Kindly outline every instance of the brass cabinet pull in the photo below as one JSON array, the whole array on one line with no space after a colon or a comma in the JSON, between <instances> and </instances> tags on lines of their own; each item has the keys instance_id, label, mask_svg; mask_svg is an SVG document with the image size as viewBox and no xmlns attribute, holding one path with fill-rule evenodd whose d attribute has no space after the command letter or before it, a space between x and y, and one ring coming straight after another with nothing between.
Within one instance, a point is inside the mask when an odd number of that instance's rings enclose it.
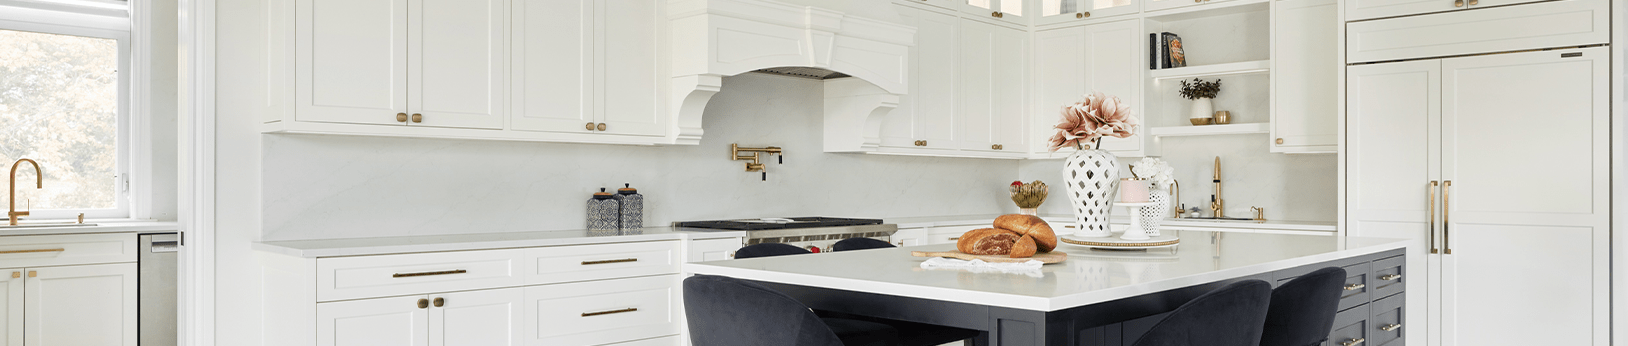
<instances>
[{"instance_id":1,"label":"brass cabinet pull","mask_svg":"<svg viewBox=\"0 0 1628 346\"><path fill-rule=\"evenodd\" d=\"M600 131L606 131L607 127L608 126L604 123L601 123L597 124L597 130Z\"/></svg>"},{"instance_id":2,"label":"brass cabinet pull","mask_svg":"<svg viewBox=\"0 0 1628 346\"><path fill-rule=\"evenodd\" d=\"M1344 285L1343 289L1349 291L1353 291L1361 289L1365 287L1365 284L1349 284L1345 286Z\"/></svg>"},{"instance_id":3,"label":"brass cabinet pull","mask_svg":"<svg viewBox=\"0 0 1628 346\"><path fill-rule=\"evenodd\" d=\"M1443 244L1442 249L1444 254L1451 255L1450 236L1450 189L1452 185L1451 180L1446 180L1443 184L1442 210L1443 218L1442 226L1443 230Z\"/></svg>"},{"instance_id":4,"label":"brass cabinet pull","mask_svg":"<svg viewBox=\"0 0 1628 346\"><path fill-rule=\"evenodd\" d=\"M953 238L949 238L948 240L953 240L951 241L958 240L960 239L960 237L951 237Z\"/></svg>"},{"instance_id":5,"label":"brass cabinet pull","mask_svg":"<svg viewBox=\"0 0 1628 346\"><path fill-rule=\"evenodd\" d=\"M411 121L414 123L422 123L423 119L423 118L422 114L417 113L413 113L415 114L412 114Z\"/></svg>"},{"instance_id":6,"label":"brass cabinet pull","mask_svg":"<svg viewBox=\"0 0 1628 346\"><path fill-rule=\"evenodd\" d=\"M438 297L433 300L432 304L436 307L442 307L444 304L444 299L439 297Z\"/></svg>"},{"instance_id":7,"label":"brass cabinet pull","mask_svg":"<svg viewBox=\"0 0 1628 346\"><path fill-rule=\"evenodd\" d=\"M1389 274L1387 275L1383 275L1378 277L1378 279L1388 281L1394 281L1403 277L1399 274Z\"/></svg>"},{"instance_id":8,"label":"brass cabinet pull","mask_svg":"<svg viewBox=\"0 0 1628 346\"><path fill-rule=\"evenodd\" d=\"M1352 346L1356 345L1361 344L1366 341L1365 340L1364 338L1355 338L1341 343L1342 346Z\"/></svg>"},{"instance_id":9,"label":"brass cabinet pull","mask_svg":"<svg viewBox=\"0 0 1628 346\"><path fill-rule=\"evenodd\" d=\"M37 277L37 271L28 271L28 277L32 278Z\"/></svg>"},{"instance_id":10,"label":"brass cabinet pull","mask_svg":"<svg viewBox=\"0 0 1628 346\"><path fill-rule=\"evenodd\" d=\"M592 131L596 129L595 124L596 123L590 122L585 125L586 130Z\"/></svg>"},{"instance_id":11,"label":"brass cabinet pull","mask_svg":"<svg viewBox=\"0 0 1628 346\"><path fill-rule=\"evenodd\" d=\"M1463 0L1455 0L1454 5L1456 7L1463 7L1465 4Z\"/></svg>"},{"instance_id":12,"label":"brass cabinet pull","mask_svg":"<svg viewBox=\"0 0 1628 346\"><path fill-rule=\"evenodd\" d=\"M57 248L55 249L42 249L20 250L14 250L0 251L0 254L8 254L31 253L56 252L62 252L66 250L62 248Z\"/></svg>"},{"instance_id":13,"label":"brass cabinet pull","mask_svg":"<svg viewBox=\"0 0 1628 346\"><path fill-rule=\"evenodd\" d=\"M439 275L462 274L467 273L467 271L462 269L456 270L440 271L426 272L404 273L396 273L391 276L394 278L429 276Z\"/></svg>"},{"instance_id":14,"label":"brass cabinet pull","mask_svg":"<svg viewBox=\"0 0 1628 346\"><path fill-rule=\"evenodd\" d=\"M1428 198L1429 220L1428 226L1429 232L1430 254L1435 254L1439 253L1439 248L1437 248L1435 236L1436 236L1435 228L1436 224L1435 207L1435 195L1439 182L1437 181L1431 181L1430 185L1427 189Z\"/></svg>"},{"instance_id":15,"label":"brass cabinet pull","mask_svg":"<svg viewBox=\"0 0 1628 346\"><path fill-rule=\"evenodd\" d=\"M402 122L404 123L408 121L408 117L407 113L398 113L396 116L396 121L398 122Z\"/></svg>"},{"instance_id":16,"label":"brass cabinet pull","mask_svg":"<svg viewBox=\"0 0 1628 346\"><path fill-rule=\"evenodd\" d=\"M1402 327L1402 325L1400 324L1388 324L1383 326L1379 327L1380 330L1390 332L1388 331L1393 331Z\"/></svg>"},{"instance_id":17,"label":"brass cabinet pull","mask_svg":"<svg viewBox=\"0 0 1628 346\"><path fill-rule=\"evenodd\" d=\"M638 308L625 308L627 309L610 310L606 311L592 312L585 312L580 315L583 317L587 317L604 315L624 313L631 312L636 312Z\"/></svg>"},{"instance_id":18,"label":"brass cabinet pull","mask_svg":"<svg viewBox=\"0 0 1628 346\"><path fill-rule=\"evenodd\" d=\"M602 260L590 261L582 261L581 264L584 265L590 265L607 264L616 263L635 262L639 260L636 258L627 258L623 259Z\"/></svg>"},{"instance_id":19,"label":"brass cabinet pull","mask_svg":"<svg viewBox=\"0 0 1628 346\"><path fill-rule=\"evenodd\" d=\"M1277 138L1275 141L1276 144L1281 145L1285 143L1285 140L1282 138Z\"/></svg>"},{"instance_id":20,"label":"brass cabinet pull","mask_svg":"<svg viewBox=\"0 0 1628 346\"><path fill-rule=\"evenodd\" d=\"M429 303L427 299L422 299L422 298L418 300L417 301L417 307L421 309L424 309L428 307Z\"/></svg>"}]
</instances>

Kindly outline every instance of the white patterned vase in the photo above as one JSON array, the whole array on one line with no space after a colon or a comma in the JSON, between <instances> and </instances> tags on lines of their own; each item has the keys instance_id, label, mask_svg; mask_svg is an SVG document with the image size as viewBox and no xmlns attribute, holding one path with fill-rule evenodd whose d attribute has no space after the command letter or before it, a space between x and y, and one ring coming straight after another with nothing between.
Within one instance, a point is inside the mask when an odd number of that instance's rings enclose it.
<instances>
[{"instance_id":1,"label":"white patterned vase","mask_svg":"<svg viewBox=\"0 0 1628 346\"><path fill-rule=\"evenodd\" d=\"M1120 172L1117 159L1113 154L1103 150L1078 150L1065 160L1064 175L1069 199L1071 200L1078 230L1075 235L1083 237L1108 237L1113 234L1109 222L1109 215L1112 205L1113 195L1117 193Z\"/></svg>"},{"instance_id":2,"label":"white patterned vase","mask_svg":"<svg viewBox=\"0 0 1628 346\"><path fill-rule=\"evenodd\" d=\"M1150 202L1155 204L1148 206L1140 207L1138 211L1142 219L1142 224L1145 234L1151 237L1155 237L1160 236L1159 226L1162 220L1168 217L1171 211L1171 196L1167 189L1159 188L1155 188L1150 190Z\"/></svg>"}]
</instances>

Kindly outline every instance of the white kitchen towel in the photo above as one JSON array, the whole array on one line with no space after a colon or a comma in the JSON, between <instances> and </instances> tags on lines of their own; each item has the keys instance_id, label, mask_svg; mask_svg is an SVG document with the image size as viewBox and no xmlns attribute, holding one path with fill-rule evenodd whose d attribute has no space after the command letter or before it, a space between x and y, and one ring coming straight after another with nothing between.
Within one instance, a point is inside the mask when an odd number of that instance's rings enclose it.
<instances>
[{"instance_id":1,"label":"white kitchen towel","mask_svg":"<svg viewBox=\"0 0 1628 346\"><path fill-rule=\"evenodd\" d=\"M958 270L979 273L1002 273L1019 274L1037 278L1045 277L1040 269L1044 263L1036 260L1031 260L1019 263L991 263L975 259L970 261L950 258L934 257L921 263L920 268L931 270Z\"/></svg>"}]
</instances>

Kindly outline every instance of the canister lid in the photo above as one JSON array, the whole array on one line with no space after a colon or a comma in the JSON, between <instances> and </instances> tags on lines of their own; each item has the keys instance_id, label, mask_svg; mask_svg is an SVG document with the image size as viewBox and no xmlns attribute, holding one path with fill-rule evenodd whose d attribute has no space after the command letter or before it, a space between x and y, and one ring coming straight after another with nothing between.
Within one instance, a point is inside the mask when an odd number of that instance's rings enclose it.
<instances>
[{"instance_id":1,"label":"canister lid","mask_svg":"<svg viewBox=\"0 0 1628 346\"><path fill-rule=\"evenodd\" d=\"M630 183L624 183L625 187L617 190L619 194L627 195L636 194L638 189L634 188L631 188Z\"/></svg>"},{"instance_id":2,"label":"canister lid","mask_svg":"<svg viewBox=\"0 0 1628 346\"><path fill-rule=\"evenodd\" d=\"M606 192L606 188L601 188L600 191L593 194L593 199L611 199L613 195L612 193Z\"/></svg>"}]
</instances>

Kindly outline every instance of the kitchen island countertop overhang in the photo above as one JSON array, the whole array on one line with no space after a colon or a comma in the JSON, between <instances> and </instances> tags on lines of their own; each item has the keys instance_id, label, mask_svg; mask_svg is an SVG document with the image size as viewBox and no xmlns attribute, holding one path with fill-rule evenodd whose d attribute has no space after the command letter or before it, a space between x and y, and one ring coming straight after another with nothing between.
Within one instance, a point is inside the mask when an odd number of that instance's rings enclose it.
<instances>
[{"instance_id":1,"label":"kitchen island countertop overhang","mask_svg":"<svg viewBox=\"0 0 1628 346\"><path fill-rule=\"evenodd\" d=\"M1180 288L1259 275L1306 265L1333 261L1407 248L1411 241L1385 238L1229 233L1181 231L1182 245L1174 250L1149 250L1145 252L1104 251L1065 246L1058 249L1069 254L1067 262L1042 267L1039 278L1013 273L977 273L955 270L929 270L919 267L924 258L910 256L910 251L948 251L954 249L954 243L910 247L694 263L684 266L686 273L728 276L759 281L888 295L1049 312Z\"/></svg>"}]
</instances>

